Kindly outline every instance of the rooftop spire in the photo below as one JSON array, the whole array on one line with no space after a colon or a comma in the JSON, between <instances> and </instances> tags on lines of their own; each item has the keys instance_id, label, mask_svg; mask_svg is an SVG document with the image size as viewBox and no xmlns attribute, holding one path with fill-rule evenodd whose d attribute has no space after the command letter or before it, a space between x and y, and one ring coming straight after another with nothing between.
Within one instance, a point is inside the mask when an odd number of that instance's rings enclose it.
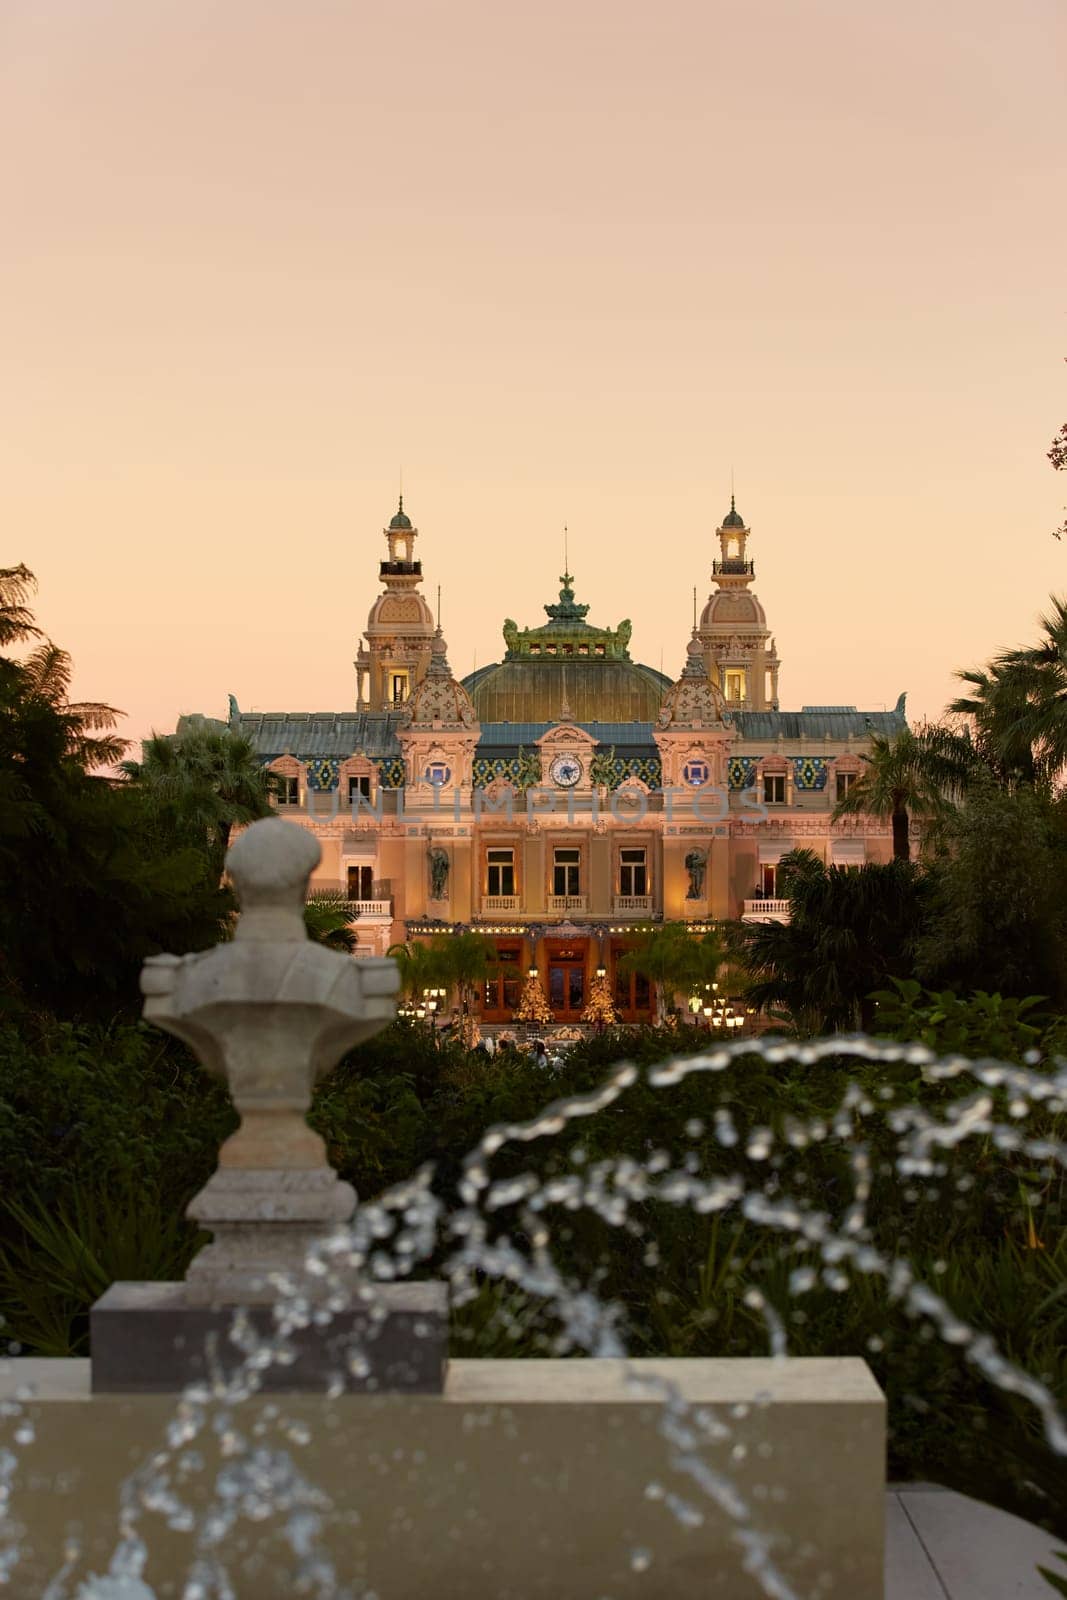
<instances>
[{"instance_id":1,"label":"rooftop spire","mask_svg":"<svg viewBox=\"0 0 1067 1600\"><path fill-rule=\"evenodd\" d=\"M589 604L576 604L573 586L573 576L568 570L560 575L561 587L559 595L559 602L553 605L545 605L544 609L550 618L557 622L576 621L585 617L589 609Z\"/></svg>"},{"instance_id":2,"label":"rooftop spire","mask_svg":"<svg viewBox=\"0 0 1067 1600\"><path fill-rule=\"evenodd\" d=\"M412 524L410 519L404 511L402 490L399 495L397 512L392 519L389 525L390 528L396 530L406 530L412 528Z\"/></svg>"},{"instance_id":3,"label":"rooftop spire","mask_svg":"<svg viewBox=\"0 0 1067 1600\"><path fill-rule=\"evenodd\" d=\"M726 528L742 528L745 526L744 521L740 514L737 512L735 496L731 492L731 503L729 512L723 521L722 526Z\"/></svg>"}]
</instances>

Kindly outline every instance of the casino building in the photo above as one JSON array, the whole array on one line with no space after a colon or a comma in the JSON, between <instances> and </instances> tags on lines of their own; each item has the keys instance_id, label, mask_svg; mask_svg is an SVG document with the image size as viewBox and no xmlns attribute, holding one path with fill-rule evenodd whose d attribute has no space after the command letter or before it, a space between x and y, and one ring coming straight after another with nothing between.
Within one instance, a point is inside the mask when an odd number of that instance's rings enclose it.
<instances>
[{"instance_id":1,"label":"casino building","mask_svg":"<svg viewBox=\"0 0 1067 1600\"><path fill-rule=\"evenodd\" d=\"M616 966L639 927L658 920L684 921L697 933L718 919L785 917L789 906L776 896L778 860L797 846L843 866L890 859L889 821L861 816L832 822L833 804L858 773L872 733L892 733L905 727L903 694L892 711L863 712L849 705L779 709L779 656L754 584L749 530L733 504L719 527L709 595L673 679L630 657L631 622L592 624L568 574L540 626L503 621L503 658L457 680L424 592L418 535L401 501L386 529L380 585L356 659L356 706L335 713L248 713L230 699L228 727L246 736L280 779L279 810L319 836L323 857L312 888L341 888L357 913L358 953L382 953L393 943L457 929L481 929L496 943L501 973L485 990L483 1021L510 1021L525 972L537 965L557 1022L578 1020L596 968L606 967L623 1019L640 1021L652 1012L648 984ZM178 725L222 726L198 715Z\"/></svg>"}]
</instances>

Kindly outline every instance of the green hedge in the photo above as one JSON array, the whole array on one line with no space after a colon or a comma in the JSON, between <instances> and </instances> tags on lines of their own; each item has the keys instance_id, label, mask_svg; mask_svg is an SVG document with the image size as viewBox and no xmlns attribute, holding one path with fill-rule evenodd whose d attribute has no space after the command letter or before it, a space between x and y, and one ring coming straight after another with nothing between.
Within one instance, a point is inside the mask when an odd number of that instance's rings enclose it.
<instances>
[{"instance_id":1,"label":"green hedge","mask_svg":"<svg viewBox=\"0 0 1067 1600\"><path fill-rule=\"evenodd\" d=\"M550 1098L591 1091L622 1056L639 1064L638 1080L610 1106L547 1140L501 1148L492 1161L494 1176L533 1171L543 1178L624 1157L643 1160L658 1151L701 1174L736 1173L752 1186L794 1196L840 1220L853 1192L848 1147L833 1137L761 1160L744 1155L750 1131L833 1117L850 1082L862 1084L872 1106L861 1126L873 1163L866 1236L879 1251L909 1260L962 1317L991 1334L1009 1357L1047 1382L1067 1407L1067 1236L1063 1182L986 1142L970 1141L944 1156L936 1179L903 1183L892 1165L897 1140L888 1123L895 1103L944 1108L973 1089L966 1079L931 1086L916 1066L872 1065L839 1056L820 1063L770 1065L756 1053L741 1054L725 1073L697 1074L671 1087L653 1087L646 1069L666 1054L703 1048L708 1035L619 1029L577 1047L555 1074L518 1055L486 1057L431 1045L424 1028L399 1022L339 1065L317 1091L311 1117L342 1176L369 1198L430 1162L441 1198L454 1202L461 1161L490 1124L532 1118ZM892 1303L881 1280L856 1276L791 1297L788 1275L816 1258L789 1237L757 1229L732 1210L712 1216L646 1201L615 1227L583 1210L549 1212L553 1257L568 1279L619 1305L632 1352L708 1356L765 1353L767 1329L744 1295L757 1285L783 1318L794 1353L864 1355L889 1397L892 1474L938 1479L1067 1533L1062 1459L1052 1455L1031 1406L992 1387L963 1357ZM178 1273L199 1242L180 1214L212 1169L219 1144L234 1124L228 1099L176 1044L141 1026L86 1029L23 1019L0 1024L0 1167L6 1178L0 1229L0 1311L25 1349L85 1349L87 1307L106 1274L152 1277ZM558 1330L551 1312L516 1291L489 1284L454 1319L456 1353L524 1355L551 1349ZM739 1143L725 1148L715 1136L716 1112L731 1117ZM493 1222L522 1242L522 1217L505 1210ZM1027 1127L1064 1137L1064 1128L1034 1115Z\"/></svg>"}]
</instances>

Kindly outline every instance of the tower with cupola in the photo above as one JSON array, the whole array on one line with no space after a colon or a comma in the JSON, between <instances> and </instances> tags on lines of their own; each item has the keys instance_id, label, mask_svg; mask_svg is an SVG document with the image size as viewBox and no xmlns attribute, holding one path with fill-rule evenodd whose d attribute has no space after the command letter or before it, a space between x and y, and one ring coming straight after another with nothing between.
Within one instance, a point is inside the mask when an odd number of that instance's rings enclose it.
<instances>
[{"instance_id":1,"label":"tower with cupola","mask_svg":"<svg viewBox=\"0 0 1067 1600\"><path fill-rule=\"evenodd\" d=\"M702 646L695 630L687 648L686 660L680 678L666 691L652 735L660 755L662 779L665 788L685 787L726 789L728 782L727 764L734 735L731 717L719 687L710 681L702 657Z\"/></svg>"},{"instance_id":2,"label":"tower with cupola","mask_svg":"<svg viewBox=\"0 0 1067 1600\"><path fill-rule=\"evenodd\" d=\"M429 667L403 707L396 733L406 768L405 785L413 802L426 801L435 790L470 792L474 752L480 735L480 726L468 690L452 676L444 639L439 628L431 638Z\"/></svg>"},{"instance_id":3,"label":"tower with cupola","mask_svg":"<svg viewBox=\"0 0 1067 1600\"><path fill-rule=\"evenodd\" d=\"M433 614L421 591L422 567L414 552L418 531L405 511L401 493L397 512L383 531L387 544L387 556L380 561L379 576L384 589L372 605L364 638L356 659L358 708L378 712L402 708L428 670L435 627Z\"/></svg>"},{"instance_id":4,"label":"tower with cupola","mask_svg":"<svg viewBox=\"0 0 1067 1600\"><path fill-rule=\"evenodd\" d=\"M778 710L779 660L762 605L752 589L756 568L747 551L750 533L732 495L730 510L716 532L721 554L713 563L712 580L715 587L700 616L697 634L708 676L721 692L728 711L753 711Z\"/></svg>"}]
</instances>

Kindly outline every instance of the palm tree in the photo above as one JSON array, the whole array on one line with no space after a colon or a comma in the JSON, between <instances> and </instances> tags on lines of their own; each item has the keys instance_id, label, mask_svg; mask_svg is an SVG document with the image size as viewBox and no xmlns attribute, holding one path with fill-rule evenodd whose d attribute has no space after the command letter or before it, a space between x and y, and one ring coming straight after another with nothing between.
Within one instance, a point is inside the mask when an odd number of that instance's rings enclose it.
<instances>
[{"instance_id":1,"label":"palm tree","mask_svg":"<svg viewBox=\"0 0 1067 1600\"><path fill-rule=\"evenodd\" d=\"M958 698L948 709L972 717L977 741L1001 782L1032 784L1053 782L1067 765L1067 602L1052 596L1052 613L1041 618L1043 637L1036 646L1003 652L985 669L962 671L957 675L972 691Z\"/></svg>"},{"instance_id":2,"label":"palm tree","mask_svg":"<svg viewBox=\"0 0 1067 1600\"><path fill-rule=\"evenodd\" d=\"M923 880L914 864L900 859L850 870L826 865L810 850L796 850L781 859L778 884L790 904L790 921L743 925L738 933L739 951L752 980L746 997L757 1006L785 1005L801 1031L814 1032L869 1026L874 1017L870 995L894 976L909 977L916 943L921 931Z\"/></svg>"},{"instance_id":3,"label":"palm tree","mask_svg":"<svg viewBox=\"0 0 1067 1600\"><path fill-rule=\"evenodd\" d=\"M711 931L699 938L691 934L684 923L674 922L661 925L650 925L641 930L638 943L619 959L618 967L623 973L636 972L654 984L657 998L657 1019L662 1021L670 999L679 992L691 993L715 981L726 958L725 944L720 934Z\"/></svg>"},{"instance_id":4,"label":"palm tree","mask_svg":"<svg viewBox=\"0 0 1067 1600\"><path fill-rule=\"evenodd\" d=\"M426 988L447 987L446 947L450 940L439 937L427 942L412 941L391 945L386 953L397 962L400 976L401 993L411 1000L418 1000Z\"/></svg>"},{"instance_id":5,"label":"palm tree","mask_svg":"<svg viewBox=\"0 0 1067 1600\"><path fill-rule=\"evenodd\" d=\"M968 734L933 724L915 731L907 727L892 735L871 734L871 751L862 758L867 764L833 809L833 818L861 813L892 819L893 858L907 862L910 858L909 822L915 814L936 823L965 790L971 774L980 766L980 756Z\"/></svg>"},{"instance_id":6,"label":"palm tree","mask_svg":"<svg viewBox=\"0 0 1067 1600\"><path fill-rule=\"evenodd\" d=\"M447 987L457 989L462 1015L470 1015L476 993L494 973L499 965L495 944L485 935L472 931L450 936L444 942L444 962Z\"/></svg>"},{"instance_id":7,"label":"palm tree","mask_svg":"<svg viewBox=\"0 0 1067 1600\"><path fill-rule=\"evenodd\" d=\"M349 910L347 898L342 890L312 890L305 903L304 920L311 940L341 953L353 953L357 944L355 925L357 920Z\"/></svg>"},{"instance_id":8,"label":"palm tree","mask_svg":"<svg viewBox=\"0 0 1067 1600\"><path fill-rule=\"evenodd\" d=\"M18 667L26 696L43 700L56 712L66 730L67 754L85 768L113 765L123 754L130 744L113 731L122 712L106 704L97 702L71 702L68 698L72 672L71 654L45 639Z\"/></svg>"},{"instance_id":9,"label":"palm tree","mask_svg":"<svg viewBox=\"0 0 1067 1600\"><path fill-rule=\"evenodd\" d=\"M23 563L11 568L0 569L0 647L32 637L40 637L40 630L35 626L33 614L25 603L36 587L36 581L32 572Z\"/></svg>"},{"instance_id":10,"label":"palm tree","mask_svg":"<svg viewBox=\"0 0 1067 1600\"><path fill-rule=\"evenodd\" d=\"M233 828L246 825L271 813L270 799L275 787L274 776L263 765L249 740L235 732L193 728L174 736L153 735L142 747L142 761L124 761L119 770L166 810L176 814L208 838L210 849L221 875Z\"/></svg>"},{"instance_id":11,"label":"palm tree","mask_svg":"<svg viewBox=\"0 0 1067 1600\"><path fill-rule=\"evenodd\" d=\"M124 752L129 742L118 737L113 731L122 712L100 702L71 702L68 697L72 673L71 655L43 637L26 602L36 587L35 575L21 563L15 567L0 569L0 647L34 638L43 641L24 661L5 661L6 681L10 692L21 701L42 701L58 718L64 734L64 754L86 768L113 764Z\"/></svg>"}]
</instances>

